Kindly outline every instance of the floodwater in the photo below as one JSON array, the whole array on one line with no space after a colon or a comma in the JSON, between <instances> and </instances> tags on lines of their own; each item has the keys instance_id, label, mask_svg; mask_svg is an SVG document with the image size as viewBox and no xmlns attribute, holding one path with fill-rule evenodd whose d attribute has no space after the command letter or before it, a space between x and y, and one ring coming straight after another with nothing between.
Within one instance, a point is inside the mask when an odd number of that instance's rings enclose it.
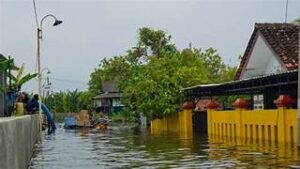
<instances>
[{"instance_id":1,"label":"floodwater","mask_svg":"<svg viewBox=\"0 0 300 169\"><path fill-rule=\"evenodd\" d=\"M228 138L214 137L216 138L208 138L204 136L193 134L152 133L148 130L135 129L121 125L113 125L107 130L90 129L70 130L66 130L59 127L55 134L47 135L43 135L40 143L36 145L35 152L29 168L34 169L87 169L110 168L206 168L300 168L299 152L295 146L266 143L245 143L245 141L239 141Z\"/></svg>"}]
</instances>

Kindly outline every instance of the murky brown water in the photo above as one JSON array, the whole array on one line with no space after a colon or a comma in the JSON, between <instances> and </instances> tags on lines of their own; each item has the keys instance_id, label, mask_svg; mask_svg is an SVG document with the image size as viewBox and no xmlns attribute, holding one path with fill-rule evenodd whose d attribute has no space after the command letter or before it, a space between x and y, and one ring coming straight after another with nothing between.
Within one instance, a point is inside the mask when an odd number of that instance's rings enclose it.
<instances>
[{"instance_id":1,"label":"murky brown water","mask_svg":"<svg viewBox=\"0 0 300 169\"><path fill-rule=\"evenodd\" d=\"M292 147L289 145L270 145L266 143L260 143L256 144L250 143L245 144L228 138L208 138L204 136L196 135L189 135L169 134L165 133L161 134L151 134L151 132L146 130L143 131L120 125L110 127L107 131L101 131L96 129L78 130L66 130L59 128L54 135L44 135L40 144L37 144L34 157L29 168L62 169L70 168L75 169L121 168L219 168L300 168L299 152L296 147Z\"/></svg>"}]
</instances>

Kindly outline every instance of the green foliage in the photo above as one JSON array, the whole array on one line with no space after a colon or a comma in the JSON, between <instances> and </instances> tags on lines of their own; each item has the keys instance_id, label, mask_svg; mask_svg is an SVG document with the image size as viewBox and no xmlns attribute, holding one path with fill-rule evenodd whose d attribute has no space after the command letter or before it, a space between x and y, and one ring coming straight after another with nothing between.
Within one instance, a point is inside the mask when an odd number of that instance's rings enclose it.
<instances>
[{"instance_id":1,"label":"green foliage","mask_svg":"<svg viewBox=\"0 0 300 169\"><path fill-rule=\"evenodd\" d=\"M14 91L18 90L26 83L34 78L38 75L37 73L31 74L29 73L24 75L24 70L25 68L24 63L19 69L14 63L14 59L12 59L9 55L8 59L2 55L0 53L0 59L1 57L0 64L0 72L6 72L8 77L9 77L12 82L11 86L8 86L9 90L13 90Z\"/></svg>"},{"instance_id":2,"label":"green foliage","mask_svg":"<svg viewBox=\"0 0 300 169\"><path fill-rule=\"evenodd\" d=\"M80 92L76 89L77 90L63 92L63 91L51 94L50 96L44 99L44 101L49 108L54 112L63 113L74 112L78 112L83 109L93 110L92 109L93 102L92 100L89 92Z\"/></svg>"},{"instance_id":3,"label":"green foliage","mask_svg":"<svg viewBox=\"0 0 300 169\"><path fill-rule=\"evenodd\" d=\"M300 18L296 18L298 19L294 19L292 23L297 24L295 25L300 25Z\"/></svg>"},{"instance_id":4,"label":"green foliage","mask_svg":"<svg viewBox=\"0 0 300 169\"><path fill-rule=\"evenodd\" d=\"M94 102L92 98L94 97L94 94L89 91L83 91L85 92L80 92L79 99L79 107L80 109L91 110L94 108L94 103L92 102Z\"/></svg>"},{"instance_id":5,"label":"green foliage","mask_svg":"<svg viewBox=\"0 0 300 169\"><path fill-rule=\"evenodd\" d=\"M1 72L9 70L9 69L14 70L18 70L18 68L16 67L14 63L14 59L4 59L0 61L0 70Z\"/></svg>"},{"instance_id":6,"label":"green foliage","mask_svg":"<svg viewBox=\"0 0 300 169\"><path fill-rule=\"evenodd\" d=\"M12 89L16 89L21 88L24 84L38 76L38 74L36 73L33 74L29 73L24 75L24 73L25 65L23 64L18 70L15 75L13 72L8 76L11 78L12 82L11 87Z\"/></svg>"},{"instance_id":7,"label":"green foliage","mask_svg":"<svg viewBox=\"0 0 300 169\"><path fill-rule=\"evenodd\" d=\"M103 59L97 69L91 74L90 87L90 91L94 91L94 86L97 86L100 80L104 79L109 80L114 80L117 84L119 90L122 94L122 102L125 106L124 111L133 119L137 120L141 112L150 119L159 118L171 115L179 111L183 102L184 97L182 92L182 88L200 84L215 83L233 80L236 68L225 65L215 49L211 48L206 50L196 49L191 47L180 51L171 43L171 36L160 30L153 30L149 28L141 28L139 31L138 41L137 45L130 50L123 56L116 56L109 59Z\"/></svg>"},{"instance_id":8,"label":"green foliage","mask_svg":"<svg viewBox=\"0 0 300 169\"><path fill-rule=\"evenodd\" d=\"M125 111L121 111L123 112L118 112L109 114L109 119L113 122L132 122L134 120L131 115L131 114Z\"/></svg>"},{"instance_id":9,"label":"green foliage","mask_svg":"<svg viewBox=\"0 0 300 169\"><path fill-rule=\"evenodd\" d=\"M99 69L95 69L94 72L92 72L90 76L90 80L88 84L89 84L89 91L96 94L99 94L101 91L102 71Z\"/></svg>"}]
</instances>

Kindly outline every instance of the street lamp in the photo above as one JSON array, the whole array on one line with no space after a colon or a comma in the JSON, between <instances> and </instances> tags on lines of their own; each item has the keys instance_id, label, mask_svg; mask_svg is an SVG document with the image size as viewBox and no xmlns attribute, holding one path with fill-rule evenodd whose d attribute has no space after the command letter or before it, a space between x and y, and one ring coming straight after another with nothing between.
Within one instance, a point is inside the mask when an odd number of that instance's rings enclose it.
<instances>
[{"instance_id":1,"label":"street lamp","mask_svg":"<svg viewBox=\"0 0 300 169\"><path fill-rule=\"evenodd\" d=\"M41 74L43 76L45 71L48 71L46 72L47 76L43 85L42 86L42 99L46 100L46 99L49 94L49 88L50 90L51 82L49 80L49 76L51 73L50 69L49 69L45 67L45 68L42 69ZM45 94L46 92L46 96Z\"/></svg>"},{"instance_id":2,"label":"street lamp","mask_svg":"<svg viewBox=\"0 0 300 169\"><path fill-rule=\"evenodd\" d=\"M41 107L42 101L41 97L42 93L42 79L41 64L40 53L40 49L42 37L42 27L43 21L47 18L53 18L54 20L53 26L56 26L62 23L62 21L57 19L53 14L49 14L44 16L40 21L41 22L38 22L38 18L37 13L35 0L33 0L33 1L35 16L37 31L37 55L38 73L38 84L39 102L39 109L40 127L40 131L42 128L42 112Z\"/></svg>"},{"instance_id":3,"label":"street lamp","mask_svg":"<svg viewBox=\"0 0 300 169\"><path fill-rule=\"evenodd\" d=\"M48 71L45 73L50 74L51 74L51 72L49 68L43 68L41 71L41 73L42 75L44 71Z\"/></svg>"}]
</instances>

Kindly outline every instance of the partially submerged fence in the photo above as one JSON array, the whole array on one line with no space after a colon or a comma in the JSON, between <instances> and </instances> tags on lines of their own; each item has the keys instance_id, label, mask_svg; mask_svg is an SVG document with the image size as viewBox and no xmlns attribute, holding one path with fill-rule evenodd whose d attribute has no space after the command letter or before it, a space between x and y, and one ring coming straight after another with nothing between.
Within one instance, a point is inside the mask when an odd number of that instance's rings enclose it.
<instances>
[{"instance_id":1,"label":"partially submerged fence","mask_svg":"<svg viewBox=\"0 0 300 169\"><path fill-rule=\"evenodd\" d=\"M165 132L173 132L186 133L190 133L193 131L192 124L192 111L191 109L189 110L184 110L175 115L171 117L165 117L161 119L156 119L151 121L151 131L152 133Z\"/></svg>"},{"instance_id":2,"label":"partially submerged fence","mask_svg":"<svg viewBox=\"0 0 300 169\"><path fill-rule=\"evenodd\" d=\"M235 110L229 111L217 111L217 104L213 102L209 103L208 108L208 113L207 117L208 125L208 134L213 135L229 137L236 138L242 138L247 139L251 141L273 141L278 142L293 143L297 144L298 141L297 136L298 131L297 122L297 109L287 109L288 105L281 101L282 98L277 99L277 109L267 110L247 110L246 107L245 101L239 98L235 103Z\"/></svg>"},{"instance_id":3,"label":"partially submerged fence","mask_svg":"<svg viewBox=\"0 0 300 169\"><path fill-rule=\"evenodd\" d=\"M271 141L275 141L297 143L297 109L288 109L284 107L279 107L278 109L270 110L254 110L238 109L231 111L220 111L213 109L208 109L208 134L221 136L232 137L239 137L248 139L252 140Z\"/></svg>"},{"instance_id":4,"label":"partially submerged fence","mask_svg":"<svg viewBox=\"0 0 300 169\"><path fill-rule=\"evenodd\" d=\"M247 110L248 103L244 100L239 98L234 102L235 110L225 111L217 110L218 106L217 102L212 100L207 106L207 132L209 136L218 136L232 138L236 139L239 138L253 142L255 141L260 142L276 142L298 144L298 134L297 109L289 109L291 101L288 95L281 95L276 101L277 109L267 110ZM173 117L167 117L160 119L151 120L151 132L153 133L171 131L171 132L190 133L193 131L192 105L183 105L184 110ZM199 123L199 121L194 121L194 123Z\"/></svg>"}]
</instances>

